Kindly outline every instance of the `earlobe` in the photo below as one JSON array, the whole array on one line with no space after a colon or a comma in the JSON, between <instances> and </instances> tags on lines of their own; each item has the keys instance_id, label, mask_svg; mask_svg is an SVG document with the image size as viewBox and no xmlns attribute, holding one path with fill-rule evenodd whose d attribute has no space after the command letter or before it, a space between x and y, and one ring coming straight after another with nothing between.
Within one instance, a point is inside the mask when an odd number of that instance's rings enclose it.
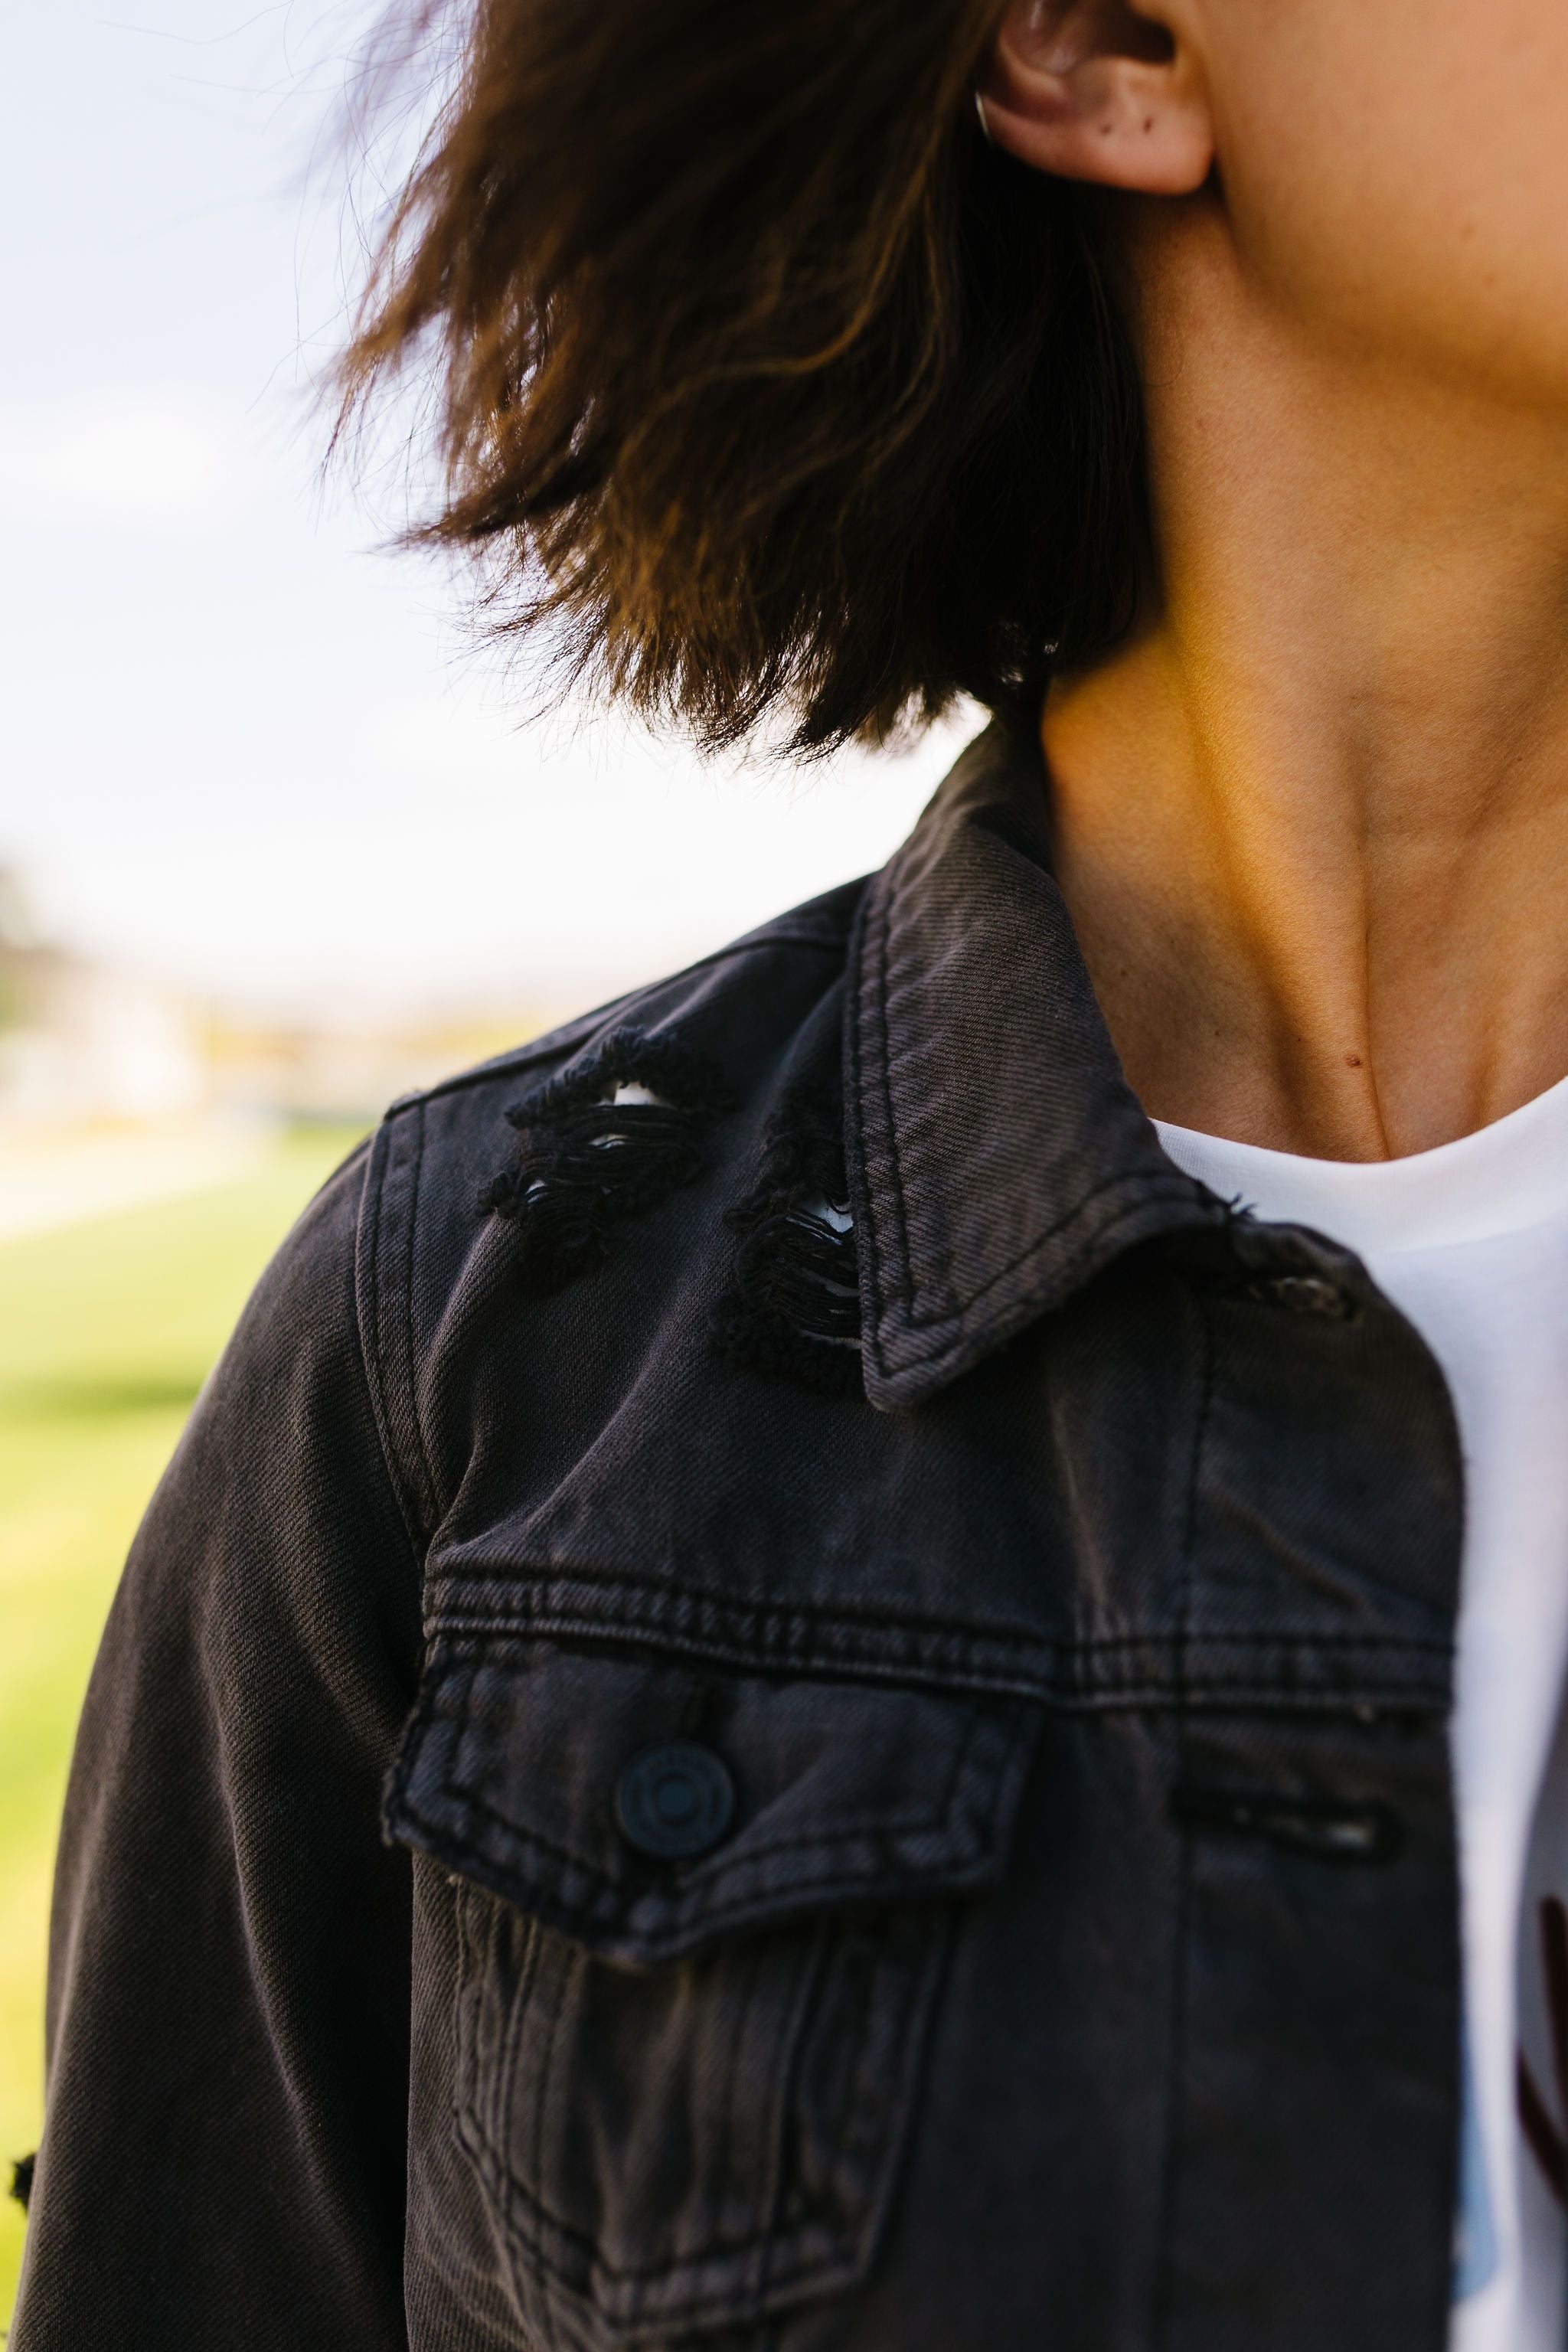
<instances>
[{"instance_id":1,"label":"earlobe","mask_svg":"<svg viewBox=\"0 0 1568 2352\"><path fill-rule=\"evenodd\" d=\"M1214 163L1213 129L1203 76L1184 35L1133 0L1013 0L975 88L986 136L1024 163L1056 175L1154 194L1190 194L1205 183Z\"/></svg>"}]
</instances>

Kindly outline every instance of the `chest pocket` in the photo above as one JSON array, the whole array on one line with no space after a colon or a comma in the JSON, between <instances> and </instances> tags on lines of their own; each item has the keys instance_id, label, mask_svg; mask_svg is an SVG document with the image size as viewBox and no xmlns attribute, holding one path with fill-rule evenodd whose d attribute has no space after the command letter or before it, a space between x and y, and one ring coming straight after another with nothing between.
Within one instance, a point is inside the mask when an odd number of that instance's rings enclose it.
<instances>
[{"instance_id":1,"label":"chest pocket","mask_svg":"<svg viewBox=\"0 0 1568 2352\"><path fill-rule=\"evenodd\" d=\"M392 1834L438 1856L458 1876L457 2130L482 2183L510 2295L526 2331L558 2352L723 2339L726 2352L774 2313L856 2286L869 2273L913 2118L946 1951L963 1904L1001 1876L1035 1725L1027 1710L900 1686L748 1676L679 1660L490 1638L437 1645L388 1797Z\"/></svg>"}]
</instances>

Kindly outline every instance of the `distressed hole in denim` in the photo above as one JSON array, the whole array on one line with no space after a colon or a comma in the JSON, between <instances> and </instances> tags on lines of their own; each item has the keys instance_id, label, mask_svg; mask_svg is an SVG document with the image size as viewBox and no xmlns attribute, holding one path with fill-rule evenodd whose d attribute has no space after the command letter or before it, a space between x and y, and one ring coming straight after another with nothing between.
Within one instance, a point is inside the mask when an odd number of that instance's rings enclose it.
<instances>
[{"instance_id":1,"label":"distressed hole in denim","mask_svg":"<svg viewBox=\"0 0 1568 2352\"><path fill-rule=\"evenodd\" d=\"M480 1191L479 1209L511 1223L518 1237L517 1272L525 1289L540 1295L558 1289L604 1260L615 1223L647 1211L699 1177L706 1164L706 1141L713 1122L730 1105L728 1091L713 1066L679 1040L627 1030L613 1034L587 1059L557 1075L510 1108L506 1117L519 1136L519 1158Z\"/></svg>"},{"instance_id":2,"label":"distressed hole in denim","mask_svg":"<svg viewBox=\"0 0 1568 2352\"><path fill-rule=\"evenodd\" d=\"M843 1157L841 1111L834 1091L821 1083L798 1087L786 1095L765 1136L758 1185L725 1219L737 1239L731 1282L715 1317L715 1343L732 1362L795 1380L827 1393L852 1394L861 1389L858 1268Z\"/></svg>"}]
</instances>

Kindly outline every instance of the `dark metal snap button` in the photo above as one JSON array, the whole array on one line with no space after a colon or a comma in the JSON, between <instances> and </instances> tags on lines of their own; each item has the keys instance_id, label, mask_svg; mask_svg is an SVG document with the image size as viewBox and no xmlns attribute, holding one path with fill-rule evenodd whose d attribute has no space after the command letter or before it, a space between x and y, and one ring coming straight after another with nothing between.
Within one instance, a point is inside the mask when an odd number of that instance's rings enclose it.
<instances>
[{"instance_id":1,"label":"dark metal snap button","mask_svg":"<svg viewBox=\"0 0 1568 2352\"><path fill-rule=\"evenodd\" d=\"M616 1790L616 1815L626 1841L641 1853L662 1859L695 1859L719 1845L732 1822L735 1806L734 1782L723 1760L711 1749L693 1742L676 1742L647 1748L636 1755L622 1770Z\"/></svg>"}]
</instances>

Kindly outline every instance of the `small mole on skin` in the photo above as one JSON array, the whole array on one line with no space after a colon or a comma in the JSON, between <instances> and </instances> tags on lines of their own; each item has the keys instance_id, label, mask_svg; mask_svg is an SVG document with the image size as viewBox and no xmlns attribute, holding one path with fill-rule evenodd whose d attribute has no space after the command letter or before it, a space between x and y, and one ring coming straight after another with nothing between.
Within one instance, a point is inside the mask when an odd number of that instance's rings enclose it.
<instances>
[{"instance_id":1,"label":"small mole on skin","mask_svg":"<svg viewBox=\"0 0 1568 2352\"><path fill-rule=\"evenodd\" d=\"M1144 121L1142 128L1145 133L1151 132L1153 127L1153 122L1152 117Z\"/></svg>"},{"instance_id":2,"label":"small mole on skin","mask_svg":"<svg viewBox=\"0 0 1568 2352\"><path fill-rule=\"evenodd\" d=\"M1359 1068L1363 1066L1362 1056L1353 1053L1345 1055L1345 1066L1350 1068Z\"/></svg>"}]
</instances>

